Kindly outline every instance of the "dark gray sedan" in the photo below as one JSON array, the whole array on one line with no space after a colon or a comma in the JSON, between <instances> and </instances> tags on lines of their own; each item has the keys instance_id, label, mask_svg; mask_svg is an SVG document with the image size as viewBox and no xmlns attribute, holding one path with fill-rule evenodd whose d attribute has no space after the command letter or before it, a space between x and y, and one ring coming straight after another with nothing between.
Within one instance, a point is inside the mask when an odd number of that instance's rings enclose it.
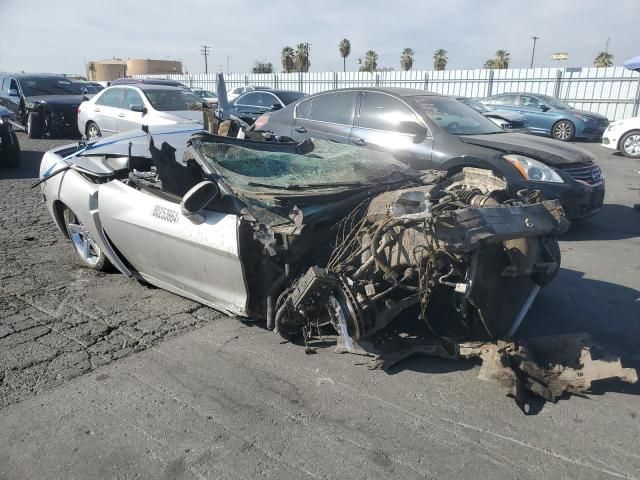
<instances>
[{"instance_id":1,"label":"dark gray sedan","mask_svg":"<svg viewBox=\"0 0 640 480\"><path fill-rule=\"evenodd\" d=\"M579 148L552 140L519 133L507 133L474 109L450 97L413 89L389 88L354 88L324 92L307 97L279 111L266 114L256 119L255 128L291 137L297 140L310 137L330 140L393 153L399 159L417 169L437 169L456 172L467 166L489 169L506 179L513 194L522 189L542 191L546 198L560 200L569 219L576 219L591 216L602 208L604 193L604 179L593 155Z\"/></svg>"}]
</instances>

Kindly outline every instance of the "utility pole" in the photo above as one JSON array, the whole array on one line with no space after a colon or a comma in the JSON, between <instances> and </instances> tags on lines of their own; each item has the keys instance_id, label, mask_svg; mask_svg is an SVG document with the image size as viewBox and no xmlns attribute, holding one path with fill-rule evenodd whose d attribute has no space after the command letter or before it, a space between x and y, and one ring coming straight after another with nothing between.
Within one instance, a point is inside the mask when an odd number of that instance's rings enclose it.
<instances>
[{"instance_id":1,"label":"utility pole","mask_svg":"<svg viewBox=\"0 0 640 480\"><path fill-rule=\"evenodd\" d=\"M607 54L608 52L608 47L610 42L610 38L608 37L606 41L605 50L604 50Z\"/></svg>"},{"instance_id":2,"label":"utility pole","mask_svg":"<svg viewBox=\"0 0 640 480\"><path fill-rule=\"evenodd\" d=\"M202 45L201 48L201 53L204 57L205 67L205 74L208 74L208 65L207 58L210 53L210 47L206 45Z\"/></svg>"},{"instance_id":3,"label":"utility pole","mask_svg":"<svg viewBox=\"0 0 640 480\"><path fill-rule=\"evenodd\" d=\"M532 37L533 41L533 46L532 51L530 68L533 68L535 52L536 43L539 38L539 37L534 36Z\"/></svg>"},{"instance_id":4,"label":"utility pole","mask_svg":"<svg viewBox=\"0 0 640 480\"><path fill-rule=\"evenodd\" d=\"M226 72L228 76L229 74L229 62L231 58L232 57L227 55L226 58Z\"/></svg>"}]
</instances>

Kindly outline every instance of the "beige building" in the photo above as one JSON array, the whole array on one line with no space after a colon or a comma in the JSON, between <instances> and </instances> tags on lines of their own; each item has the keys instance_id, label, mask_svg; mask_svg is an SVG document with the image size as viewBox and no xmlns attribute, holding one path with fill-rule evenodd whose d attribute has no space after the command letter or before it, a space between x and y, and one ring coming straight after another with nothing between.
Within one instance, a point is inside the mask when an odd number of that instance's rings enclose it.
<instances>
[{"instance_id":1,"label":"beige building","mask_svg":"<svg viewBox=\"0 0 640 480\"><path fill-rule=\"evenodd\" d=\"M182 62L171 60L137 59L120 60L115 58L87 63L87 77L93 81L103 81L108 82L122 77L138 75L161 74L182 74Z\"/></svg>"}]
</instances>

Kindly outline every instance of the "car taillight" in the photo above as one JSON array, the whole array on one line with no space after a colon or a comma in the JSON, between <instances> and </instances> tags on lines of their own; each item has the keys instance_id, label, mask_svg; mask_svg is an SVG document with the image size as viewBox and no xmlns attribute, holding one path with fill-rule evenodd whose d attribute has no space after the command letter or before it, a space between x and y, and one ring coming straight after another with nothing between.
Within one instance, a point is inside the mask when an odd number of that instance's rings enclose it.
<instances>
[{"instance_id":1,"label":"car taillight","mask_svg":"<svg viewBox=\"0 0 640 480\"><path fill-rule=\"evenodd\" d=\"M261 129L268 121L269 117L269 114L264 114L259 117L256 120L254 124L254 129L257 130Z\"/></svg>"}]
</instances>

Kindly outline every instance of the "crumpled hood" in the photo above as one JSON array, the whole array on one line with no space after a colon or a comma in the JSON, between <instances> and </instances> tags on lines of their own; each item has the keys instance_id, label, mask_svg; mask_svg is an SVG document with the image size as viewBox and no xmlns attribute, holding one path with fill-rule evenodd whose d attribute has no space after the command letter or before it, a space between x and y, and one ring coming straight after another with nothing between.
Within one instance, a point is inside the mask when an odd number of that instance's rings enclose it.
<instances>
[{"instance_id":1,"label":"crumpled hood","mask_svg":"<svg viewBox=\"0 0 640 480\"><path fill-rule=\"evenodd\" d=\"M510 122L524 122L526 118L522 114L515 112L504 110L497 109L485 112L482 112L483 115L489 117L495 117L502 118Z\"/></svg>"},{"instance_id":2,"label":"crumpled hood","mask_svg":"<svg viewBox=\"0 0 640 480\"><path fill-rule=\"evenodd\" d=\"M595 162L597 158L588 152L572 145L555 140L527 134L515 133L501 133L489 135L471 135L458 137L462 142L487 148L506 153L521 154L541 161L546 164L555 165L584 162Z\"/></svg>"},{"instance_id":3,"label":"crumpled hood","mask_svg":"<svg viewBox=\"0 0 640 480\"><path fill-rule=\"evenodd\" d=\"M30 101L35 103L44 102L49 105L79 106L87 98L82 95L78 94L79 95L45 95L33 96L27 97L27 101Z\"/></svg>"}]
</instances>

